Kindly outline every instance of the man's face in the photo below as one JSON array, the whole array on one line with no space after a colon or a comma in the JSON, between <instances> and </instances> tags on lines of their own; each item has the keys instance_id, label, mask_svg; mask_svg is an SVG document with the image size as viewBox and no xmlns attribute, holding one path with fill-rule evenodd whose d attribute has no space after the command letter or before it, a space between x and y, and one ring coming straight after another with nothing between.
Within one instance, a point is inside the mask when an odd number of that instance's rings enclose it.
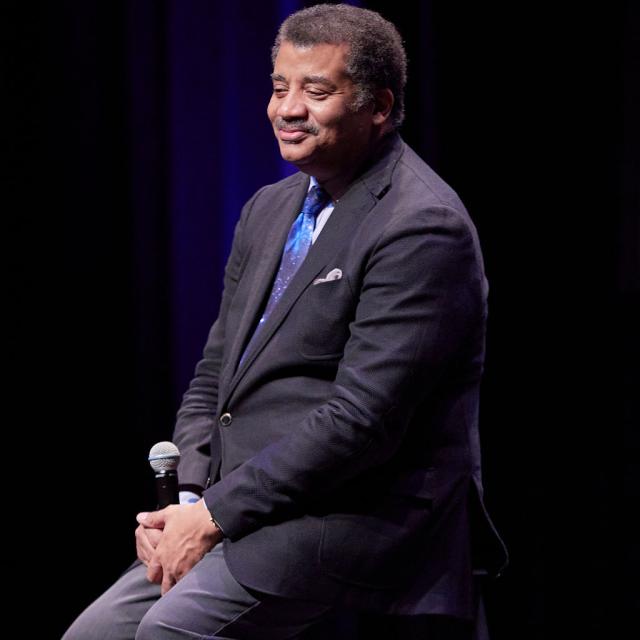
<instances>
[{"instance_id":1,"label":"man's face","mask_svg":"<svg viewBox=\"0 0 640 640\"><path fill-rule=\"evenodd\" d=\"M273 92L267 111L280 147L282 157L307 173L321 180L332 177L365 152L371 135L373 108L365 107L356 111L352 107L356 94L356 87L346 73L345 56L348 51L347 45L321 44L309 47L298 47L285 40L281 45L275 62L273 74Z\"/></svg>"}]
</instances>

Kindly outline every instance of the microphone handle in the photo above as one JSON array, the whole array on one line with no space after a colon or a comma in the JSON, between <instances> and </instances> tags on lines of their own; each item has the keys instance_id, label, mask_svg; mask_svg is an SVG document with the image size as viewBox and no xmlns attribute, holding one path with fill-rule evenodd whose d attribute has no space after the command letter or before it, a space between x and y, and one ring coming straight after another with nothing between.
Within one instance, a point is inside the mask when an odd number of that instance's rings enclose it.
<instances>
[{"instance_id":1,"label":"microphone handle","mask_svg":"<svg viewBox=\"0 0 640 640\"><path fill-rule=\"evenodd\" d=\"M171 504L179 504L178 479L176 471L167 471L156 474L156 483L158 502L158 509L161 509Z\"/></svg>"}]
</instances>

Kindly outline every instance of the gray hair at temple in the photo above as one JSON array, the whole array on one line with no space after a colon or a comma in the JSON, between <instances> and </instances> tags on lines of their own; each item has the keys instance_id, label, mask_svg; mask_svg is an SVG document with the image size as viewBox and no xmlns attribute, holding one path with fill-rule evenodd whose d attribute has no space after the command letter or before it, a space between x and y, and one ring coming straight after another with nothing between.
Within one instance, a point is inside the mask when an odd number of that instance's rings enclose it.
<instances>
[{"instance_id":1,"label":"gray hair at temple","mask_svg":"<svg viewBox=\"0 0 640 640\"><path fill-rule=\"evenodd\" d=\"M391 122L396 129L404 121L404 91L407 75L407 60L401 37L395 26L376 12L344 4L320 4L292 13L280 26L272 51L272 61L274 65L281 43L286 41L296 46L304 47L319 44L346 44L350 47L346 62L347 72L358 88L353 108L358 109L374 100L374 90L388 87L394 95L394 103L390 116Z\"/></svg>"}]
</instances>

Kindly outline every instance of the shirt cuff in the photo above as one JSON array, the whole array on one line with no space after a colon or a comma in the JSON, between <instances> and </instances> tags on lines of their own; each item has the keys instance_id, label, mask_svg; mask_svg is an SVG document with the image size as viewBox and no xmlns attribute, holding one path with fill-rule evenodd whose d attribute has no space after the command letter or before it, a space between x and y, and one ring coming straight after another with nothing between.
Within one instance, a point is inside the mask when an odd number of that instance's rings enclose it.
<instances>
[{"instance_id":1,"label":"shirt cuff","mask_svg":"<svg viewBox=\"0 0 640 640\"><path fill-rule=\"evenodd\" d=\"M194 492L188 491L179 491L179 504L186 504L198 502L200 500L200 496Z\"/></svg>"}]
</instances>

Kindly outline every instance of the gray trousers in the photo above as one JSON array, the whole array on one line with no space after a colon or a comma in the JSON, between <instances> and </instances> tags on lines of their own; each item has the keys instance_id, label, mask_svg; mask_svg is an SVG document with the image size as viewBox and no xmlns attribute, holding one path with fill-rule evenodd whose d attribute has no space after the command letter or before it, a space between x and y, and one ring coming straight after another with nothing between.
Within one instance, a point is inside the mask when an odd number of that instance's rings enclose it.
<instances>
[{"instance_id":1,"label":"gray trousers","mask_svg":"<svg viewBox=\"0 0 640 640\"><path fill-rule=\"evenodd\" d=\"M236 581L228 570L222 551L222 544L218 544L181 580L168 593L161 597L160 586L149 582L146 577L146 566L137 561L103 594L81 613L64 635L63 640L158 640L199 639L218 640L247 639L282 640L295 637L331 613L330 605L303 601L297 601L249 592Z\"/></svg>"}]
</instances>

